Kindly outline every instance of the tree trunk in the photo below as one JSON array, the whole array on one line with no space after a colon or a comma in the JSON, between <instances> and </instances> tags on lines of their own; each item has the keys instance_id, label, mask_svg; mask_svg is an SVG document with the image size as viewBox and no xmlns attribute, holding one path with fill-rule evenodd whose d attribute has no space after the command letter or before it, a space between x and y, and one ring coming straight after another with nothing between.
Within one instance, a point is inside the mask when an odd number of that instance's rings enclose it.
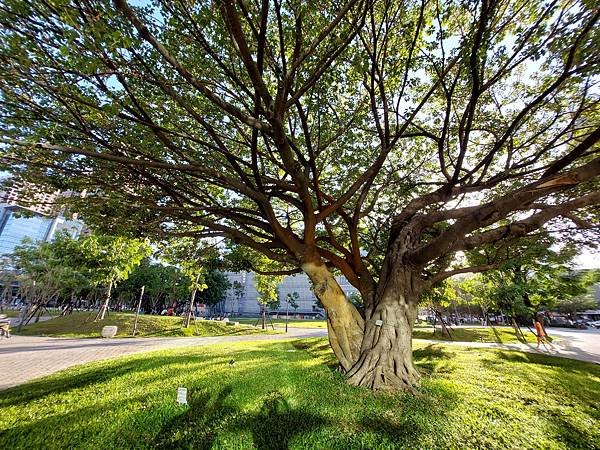
<instances>
[{"instance_id":1,"label":"tree trunk","mask_svg":"<svg viewBox=\"0 0 600 450\"><path fill-rule=\"evenodd\" d=\"M363 386L375 390L396 390L405 389L413 391L415 385L420 378L420 374L414 366L412 354L412 332L417 313L418 292L413 289L414 280L409 272L405 274L395 274L388 279L385 287L377 300L371 316L366 319L364 337L361 345L360 358L348 373L348 380L352 385Z\"/></svg>"},{"instance_id":2,"label":"tree trunk","mask_svg":"<svg viewBox=\"0 0 600 450\"><path fill-rule=\"evenodd\" d=\"M381 288L372 308L367 310L368 316L365 320L354 306L346 297L331 272L321 263L304 263L302 268L312 281L314 292L327 311L329 341L334 352L348 378L349 384L367 387L374 390L414 390L414 386L421 377L413 363L412 350L412 332L417 313L417 306L421 285L417 275L407 270L397 270L386 279L385 288Z\"/></svg>"},{"instance_id":3,"label":"tree trunk","mask_svg":"<svg viewBox=\"0 0 600 450\"><path fill-rule=\"evenodd\" d=\"M190 299L189 307L186 314L185 327L186 328L188 328L190 324L191 320L193 304L194 304L197 291L197 287L194 287ZM199 279L200 275L198 273L194 286L197 286ZM141 296L140 298L140 305L141 303Z\"/></svg>"},{"instance_id":4,"label":"tree trunk","mask_svg":"<svg viewBox=\"0 0 600 450\"><path fill-rule=\"evenodd\" d=\"M515 331L515 335L519 341L520 340L522 342L526 342L526 339L520 327L513 316L511 316L511 322L513 327Z\"/></svg>"},{"instance_id":5,"label":"tree trunk","mask_svg":"<svg viewBox=\"0 0 600 450\"><path fill-rule=\"evenodd\" d=\"M96 320L102 320L104 319L110 303L112 288L113 284L112 280L109 284L105 300L100 310Z\"/></svg>"},{"instance_id":6,"label":"tree trunk","mask_svg":"<svg viewBox=\"0 0 600 450\"><path fill-rule=\"evenodd\" d=\"M348 372L359 358L364 329L364 320L356 308L347 298L332 274L321 261L307 262L302 265L303 270L311 280L314 292L323 305L327 313L328 335L330 344L344 371Z\"/></svg>"}]
</instances>

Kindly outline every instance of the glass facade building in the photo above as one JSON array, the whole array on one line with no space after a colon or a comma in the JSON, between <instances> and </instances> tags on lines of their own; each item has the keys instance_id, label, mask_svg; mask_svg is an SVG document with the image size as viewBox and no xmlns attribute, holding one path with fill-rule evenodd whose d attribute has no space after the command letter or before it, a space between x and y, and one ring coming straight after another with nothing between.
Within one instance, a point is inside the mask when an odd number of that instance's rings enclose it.
<instances>
[{"instance_id":1,"label":"glass facade building","mask_svg":"<svg viewBox=\"0 0 600 450\"><path fill-rule=\"evenodd\" d=\"M46 241L51 240L58 231L66 231L74 237L78 236L83 228L83 224L78 221L68 220L61 216L55 217L51 217L39 214L35 214L26 216L22 215L23 210L17 206L8 205L0 206L0 255L9 254L13 252L15 247L21 244L25 238L35 241Z\"/></svg>"}]
</instances>

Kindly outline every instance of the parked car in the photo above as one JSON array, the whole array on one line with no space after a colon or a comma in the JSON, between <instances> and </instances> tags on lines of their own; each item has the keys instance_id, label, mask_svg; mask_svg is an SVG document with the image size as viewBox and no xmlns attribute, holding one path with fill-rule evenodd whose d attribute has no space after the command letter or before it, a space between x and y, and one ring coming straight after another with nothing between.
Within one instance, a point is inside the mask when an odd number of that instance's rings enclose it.
<instances>
[{"instance_id":1,"label":"parked car","mask_svg":"<svg viewBox=\"0 0 600 450\"><path fill-rule=\"evenodd\" d=\"M553 317L549 320L549 324L552 326L567 327L571 324L568 323L571 322L563 317Z\"/></svg>"}]
</instances>

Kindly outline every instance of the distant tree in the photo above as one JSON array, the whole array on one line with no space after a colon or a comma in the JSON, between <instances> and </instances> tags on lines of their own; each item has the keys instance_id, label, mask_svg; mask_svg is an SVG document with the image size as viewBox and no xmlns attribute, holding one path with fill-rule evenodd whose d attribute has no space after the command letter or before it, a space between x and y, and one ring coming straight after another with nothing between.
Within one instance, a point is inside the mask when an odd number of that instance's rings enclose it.
<instances>
[{"instance_id":1,"label":"distant tree","mask_svg":"<svg viewBox=\"0 0 600 450\"><path fill-rule=\"evenodd\" d=\"M137 295L143 286L145 286L144 297L142 304L145 309L159 311L163 309L170 303L186 298L189 292L190 281L183 274L179 268L161 263L151 263L149 259L145 259L139 266L135 268L129 277L118 285L116 289L116 293L127 302L131 302L137 299Z\"/></svg>"},{"instance_id":2,"label":"distant tree","mask_svg":"<svg viewBox=\"0 0 600 450\"><path fill-rule=\"evenodd\" d=\"M244 294L244 290L243 286L239 281L235 280L232 284L233 294L236 303L237 303L238 310L239 312L240 301ZM232 303L232 312L234 307Z\"/></svg>"},{"instance_id":3,"label":"distant tree","mask_svg":"<svg viewBox=\"0 0 600 450\"><path fill-rule=\"evenodd\" d=\"M147 242L129 238L92 234L77 241L79 252L77 263L84 267L91 284L95 286L104 286L106 290L105 298L97 314L96 320L103 320L109 307L113 287L119 282L127 279L135 267L139 265L143 259L148 257L152 253L152 249Z\"/></svg>"},{"instance_id":4,"label":"distant tree","mask_svg":"<svg viewBox=\"0 0 600 450\"><path fill-rule=\"evenodd\" d=\"M451 337L450 332L441 312L441 308L446 308L457 299L457 293L453 284L448 280L444 280L423 293L421 300L422 304L426 305L430 308L434 315L434 335L436 332L436 326L439 322L443 334Z\"/></svg>"},{"instance_id":5,"label":"distant tree","mask_svg":"<svg viewBox=\"0 0 600 450\"><path fill-rule=\"evenodd\" d=\"M227 291L231 286L231 285L228 279L222 272L212 269L206 272L204 276L205 289L197 293L196 298L199 301L212 307L219 304L224 301Z\"/></svg>"},{"instance_id":6,"label":"distant tree","mask_svg":"<svg viewBox=\"0 0 600 450\"><path fill-rule=\"evenodd\" d=\"M298 302L299 296L298 292L293 291L295 292L288 293L286 296L286 300L287 304L293 308L295 313L298 308L299 308L299 304Z\"/></svg>"},{"instance_id":7,"label":"distant tree","mask_svg":"<svg viewBox=\"0 0 600 450\"><path fill-rule=\"evenodd\" d=\"M78 239L74 239L66 233L59 233L52 242L37 242L27 241L15 248L12 257L14 267L18 272L21 292L36 304L34 310L46 304L49 300L67 296L72 302L75 296L86 290L99 287L106 288L106 296L96 318L103 319L109 304L112 289L116 283L125 280L142 259L150 255L151 249L146 242L134 239L93 234Z\"/></svg>"},{"instance_id":8,"label":"distant tree","mask_svg":"<svg viewBox=\"0 0 600 450\"><path fill-rule=\"evenodd\" d=\"M575 318L575 313L584 311L598 309L598 301L595 297L595 293L591 288L589 291L583 294L565 299L558 300L555 305L555 309L560 312L570 315L573 318Z\"/></svg>"},{"instance_id":9,"label":"distant tree","mask_svg":"<svg viewBox=\"0 0 600 450\"><path fill-rule=\"evenodd\" d=\"M15 276L14 267L9 263L10 259L6 256L0 256L0 283L1 287L0 298L0 311L4 310L5 306L11 303L13 299L13 281L15 280Z\"/></svg>"},{"instance_id":10,"label":"distant tree","mask_svg":"<svg viewBox=\"0 0 600 450\"><path fill-rule=\"evenodd\" d=\"M596 296L596 283L600 282L600 270L587 270L571 275L572 282L577 283L580 291L577 295L567 296L563 296L557 299L553 306L557 311L568 314L575 319L575 313L591 309L596 309L600 306Z\"/></svg>"},{"instance_id":11,"label":"distant tree","mask_svg":"<svg viewBox=\"0 0 600 450\"><path fill-rule=\"evenodd\" d=\"M504 246L497 248L483 247L479 251L468 254L471 264L484 264L494 260L498 261L498 269L488 271L481 276L489 282L486 291L496 310L505 314L512 320L519 320L523 323L529 323L532 314L541 308L551 308L558 299L571 297L583 293L587 287L584 277L573 274L574 259L577 254L578 243L572 239L568 239L566 244L559 246L556 238L547 233L541 232L536 236L508 243Z\"/></svg>"},{"instance_id":12,"label":"distant tree","mask_svg":"<svg viewBox=\"0 0 600 450\"><path fill-rule=\"evenodd\" d=\"M284 279L284 276L268 275L255 274L255 284L258 294L257 300L261 307L262 327L264 330L266 319L266 310L269 308L274 310L279 308L280 303L278 287Z\"/></svg>"},{"instance_id":13,"label":"distant tree","mask_svg":"<svg viewBox=\"0 0 600 450\"><path fill-rule=\"evenodd\" d=\"M24 322L28 321L37 313L41 313L41 308L51 301L59 304L68 302L65 312L69 312L73 305L75 298L85 291L90 289L92 285L85 268L78 264L79 258L79 252L76 240L72 239L67 233L58 233L52 242L34 242L26 238L21 245L16 246L13 252L9 257L9 263L12 267L8 269L14 276L14 281L18 283L20 296L28 301L30 308Z\"/></svg>"},{"instance_id":14,"label":"distant tree","mask_svg":"<svg viewBox=\"0 0 600 450\"><path fill-rule=\"evenodd\" d=\"M459 299L465 303L475 305L480 307L484 325L488 323L488 313L496 307L494 296L495 285L488 279L479 274L475 274L474 276L468 277L458 282L458 287Z\"/></svg>"},{"instance_id":15,"label":"distant tree","mask_svg":"<svg viewBox=\"0 0 600 450\"><path fill-rule=\"evenodd\" d=\"M352 292L348 297L348 300L362 313L364 313L364 306L363 299L360 294L360 293L356 292ZM320 307L322 308L322 304Z\"/></svg>"}]
</instances>

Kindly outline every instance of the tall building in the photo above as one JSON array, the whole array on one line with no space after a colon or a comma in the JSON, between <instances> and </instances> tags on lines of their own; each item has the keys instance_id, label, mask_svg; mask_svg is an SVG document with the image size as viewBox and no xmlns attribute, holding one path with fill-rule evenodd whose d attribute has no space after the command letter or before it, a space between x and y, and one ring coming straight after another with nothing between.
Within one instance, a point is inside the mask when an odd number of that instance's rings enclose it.
<instances>
[{"instance_id":1,"label":"tall building","mask_svg":"<svg viewBox=\"0 0 600 450\"><path fill-rule=\"evenodd\" d=\"M258 303L258 294L254 281L254 274L246 272L227 272L226 275L232 285L227 292L223 310L234 315L247 316L255 316L259 314L262 306ZM279 313L284 313L288 307L286 300L288 294L297 293L299 297L296 301L298 308L289 307L289 312L307 315L323 315L324 311L316 305L316 297L313 292L310 280L306 274L298 274L285 277L278 289L280 302ZM358 291L342 275L335 278L346 295L349 296Z\"/></svg>"},{"instance_id":2,"label":"tall building","mask_svg":"<svg viewBox=\"0 0 600 450\"><path fill-rule=\"evenodd\" d=\"M19 182L12 182L9 184L5 184L0 192L0 204L8 206L18 206L42 215L50 215L55 211L55 207L54 203L60 193L58 191L51 193L41 191L29 183Z\"/></svg>"},{"instance_id":3,"label":"tall building","mask_svg":"<svg viewBox=\"0 0 600 450\"><path fill-rule=\"evenodd\" d=\"M19 183L13 183L0 193L0 255L12 253L17 245L21 244L24 239L29 239L33 241L51 241L57 232L65 231L75 238L84 230L84 224L73 216L66 215L63 211L57 211L53 202L62 194L57 192L48 194L36 192L29 186Z\"/></svg>"},{"instance_id":4,"label":"tall building","mask_svg":"<svg viewBox=\"0 0 600 450\"><path fill-rule=\"evenodd\" d=\"M51 241L57 232L64 231L68 232L73 237L77 237L82 231L84 227L82 222L75 220L71 220L63 216L51 216L35 213L19 206L5 205L0 205L0 255L12 253L15 247L20 244L25 238L35 241Z\"/></svg>"}]
</instances>

